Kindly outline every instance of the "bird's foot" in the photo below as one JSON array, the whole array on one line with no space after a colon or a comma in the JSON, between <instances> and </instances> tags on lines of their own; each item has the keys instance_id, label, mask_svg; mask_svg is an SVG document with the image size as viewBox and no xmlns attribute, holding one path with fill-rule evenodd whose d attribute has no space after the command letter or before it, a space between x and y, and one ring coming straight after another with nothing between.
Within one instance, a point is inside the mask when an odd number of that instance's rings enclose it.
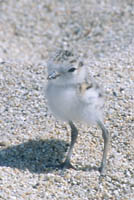
<instances>
[{"instance_id":1,"label":"bird's foot","mask_svg":"<svg viewBox=\"0 0 134 200\"><path fill-rule=\"evenodd\" d=\"M65 169L71 169L69 168L74 169L76 170L76 168L69 162L71 161L66 161L62 163L59 165L59 168L64 170Z\"/></svg>"}]
</instances>

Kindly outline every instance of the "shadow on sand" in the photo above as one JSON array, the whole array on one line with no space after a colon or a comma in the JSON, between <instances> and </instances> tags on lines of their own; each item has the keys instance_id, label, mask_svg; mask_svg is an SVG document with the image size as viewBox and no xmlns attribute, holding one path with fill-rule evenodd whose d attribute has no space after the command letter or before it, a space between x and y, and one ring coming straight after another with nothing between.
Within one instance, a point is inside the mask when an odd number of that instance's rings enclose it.
<instances>
[{"instance_id":1,"label":"shadow on sand","mask_svg":"<svg viewBox=\"0 0 134 200\"><path fill-rule=\"evenodd\" d=\"M57 165L62 162L65 156L65 154L68 148L69 144L62 140L29 140L28 142L13 146L8 147L1 150L0 151L0 166L4 166L13 168L17 168L23 170L27 169L32 172L37 173L43 173L47 172L47 173L57 168L51 167L49 166L52 166Z\"/></svg>"}]
</instances>

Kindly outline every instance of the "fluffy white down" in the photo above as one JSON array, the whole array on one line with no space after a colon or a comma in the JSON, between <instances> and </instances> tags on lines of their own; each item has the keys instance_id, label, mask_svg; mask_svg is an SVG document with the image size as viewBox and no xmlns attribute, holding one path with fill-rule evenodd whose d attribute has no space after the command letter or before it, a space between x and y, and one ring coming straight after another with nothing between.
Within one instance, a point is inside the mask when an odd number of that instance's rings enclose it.
<instances>
[{"instance_id":1,"label":"fluffy white down","mask_svg":"<svg viewBox=\"0 0 134 200\"><path fill-rule=\"evenodd\" d=\"M71 121L69 120L76 121L82 121L88 123L95 123L98 119L102 120L102 111L101 107L103 106L103 99L98 96L98 91L97 91L93 88L89 89L84 95L80 96L77 92L76 86L65 86L65 87L53 84L54 83L49 83L47 87L46 93L48 101L48 104L51 110L55 117L61 120L66 121Z\"/></svg>"}]
</instances>

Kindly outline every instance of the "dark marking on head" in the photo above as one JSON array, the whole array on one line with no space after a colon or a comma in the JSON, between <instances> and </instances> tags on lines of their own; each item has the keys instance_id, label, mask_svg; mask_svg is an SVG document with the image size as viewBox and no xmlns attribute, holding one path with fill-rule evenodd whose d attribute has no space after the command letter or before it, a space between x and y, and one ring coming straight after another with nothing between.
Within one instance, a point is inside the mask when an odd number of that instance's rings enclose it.
<instances>
[{"instance_id":1,"label":"dark marking on head","mask_svg":"<svg viewBox=\"0 0 134 200\"><path fill-rule=\"evenodd\" d=\"M73 56L73 53L67 50L65 50L64 52L63 50L63 55L67 56L68 57Z\"/></svg>"},{"instance_id":2,"label":"dark marking on head","mask_svg":"<svg viewBox=\"0 0 134 200\"><path fill-rule=\"evenodd\" d=\"M76 61L76 59L72 59L71 61L70 59L70 63L75 63Z\"/></svg>"},{"instance_id":3,"label":"dark marking on head","mask_svg":"<svg viewBox=\"0 0 134 200\"><path fill-rule=\"evenodd\" d=\"M67 50L61 50L57 51L57 52L55 56L55 59L58 61L67 61L69 59L71 59L69 58L74 56L72 52Z\"/></svg>"},{"instance_id":4,"label":"dark marking on head","mask_svg":"<svg viewBox=\"0 0 134 200\"><path fill-rule=\"evenodd\" d=\"M82 67L84 64L81 60L79 63L79 67Z\"/></svg>"}]
</instances>

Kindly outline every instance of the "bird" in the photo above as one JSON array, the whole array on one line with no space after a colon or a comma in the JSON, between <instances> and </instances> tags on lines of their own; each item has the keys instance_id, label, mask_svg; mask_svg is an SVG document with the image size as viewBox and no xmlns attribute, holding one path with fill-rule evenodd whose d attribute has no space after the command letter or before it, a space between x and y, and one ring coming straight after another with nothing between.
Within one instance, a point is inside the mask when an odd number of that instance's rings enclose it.
<instances>
[{"instance_id":1,"label":"bird","mask_svg":"<svg viewBox=\"0 0 134 200\"><path fill-rule=\"evenodd\" d=\"M71 129L71 140L70 145L65 161L60 164L61 169L66 169L71 168L76 169L71 163L71 158L73 149L77 139L78 134L78 130L75 124L77 122L89 124L95 124L99 126L102 131L102 135L104 140L104 148L101 163L99 170L101 175L105 175L106 169L106 161L109 147L110 139L110 135L107 129L105 128L103 120L104 100L104 93L101 88L92 77L88 77L87 67L85 66L83 61L79 55L75 55L72 50L65 49L61 49L55 52L53 56L51 56L47 64L48 80L46 88L46 95L48 106L56 119L67 122Z\"/></svg>"}]
</instances>

